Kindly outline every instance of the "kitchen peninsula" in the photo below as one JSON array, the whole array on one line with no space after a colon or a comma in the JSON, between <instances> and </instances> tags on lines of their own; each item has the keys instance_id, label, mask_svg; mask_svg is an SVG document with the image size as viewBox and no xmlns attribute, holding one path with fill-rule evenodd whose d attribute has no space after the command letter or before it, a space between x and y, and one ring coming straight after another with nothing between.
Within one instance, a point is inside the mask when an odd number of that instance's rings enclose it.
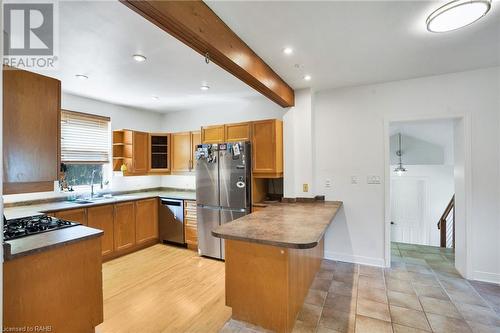
<instances>
[{"instance_id":1,"label":"kitchen peninsula","mask_svg":"<svg viewBox=\"0 0 500 333\"><path fill-rule=\"evenodd\" d=\"M342 202L315 201L305 203L283 203L270 205L264 209L219 227L212 232L214 236L225 239L226 305L232 307L232 318L279 332L291 332L297 315L313 280L320 267L324 249L323 239L326 230L342 206Z\"/></svg>"}]
</instances>

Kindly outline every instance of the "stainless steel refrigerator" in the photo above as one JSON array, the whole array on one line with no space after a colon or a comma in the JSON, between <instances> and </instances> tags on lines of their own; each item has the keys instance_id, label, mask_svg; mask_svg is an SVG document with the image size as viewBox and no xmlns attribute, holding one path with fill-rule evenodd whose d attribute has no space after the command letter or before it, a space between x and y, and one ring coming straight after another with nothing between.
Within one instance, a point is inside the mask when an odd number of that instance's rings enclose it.
<instances>
[{"instance_id":1,"label":"stainless steel refrigerator","mask_svg":"<svg viewBox=\"0 0 500 333\"><path fill-rule=\"evenodd\" d=\"M232 143L208 144L198 145L195 154L196 162L196 190L197 212L198 245L200 255L221 259L224 259L224 241L211 235L211 231L220 225L232 221L249 213L251 205L251 146L249 142L234 142Z\"/></svg>"}]
</instances>

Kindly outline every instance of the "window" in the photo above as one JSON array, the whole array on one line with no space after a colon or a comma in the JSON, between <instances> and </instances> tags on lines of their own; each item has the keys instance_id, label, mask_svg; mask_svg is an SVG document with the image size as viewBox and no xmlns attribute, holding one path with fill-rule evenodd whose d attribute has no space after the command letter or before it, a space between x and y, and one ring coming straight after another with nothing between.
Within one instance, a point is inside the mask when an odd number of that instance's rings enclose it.
<instances>
[{"instance_id":1,"label":"window","mask_svg":"<svg viewBox=\"0 0 500 333\"><path fill-rule=\"evenodd\" d=\"M61 162L65 164L66 171L65 176L66 181L69 186L90 185L92 178L94 172L94 184L100 184L103 180L104 166L110 162L110 118L69 111L62 110L61 115Z\"/></svg>"}]
</instances>

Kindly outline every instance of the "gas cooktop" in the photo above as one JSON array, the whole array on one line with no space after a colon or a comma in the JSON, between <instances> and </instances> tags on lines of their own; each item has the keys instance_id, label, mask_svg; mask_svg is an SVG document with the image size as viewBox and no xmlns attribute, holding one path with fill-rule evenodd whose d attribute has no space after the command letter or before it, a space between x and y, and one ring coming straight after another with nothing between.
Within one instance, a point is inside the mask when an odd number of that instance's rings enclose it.
<instances>
[{"instance_id":1,"label":"gas cooktop","mask_svg":"<svg viewBox=\"0 0 500 333\"><path fill-rule=\"evenodd\" d=\"M55 230L79 225L79 223L69 221L45 215L38 215L36 216L26 217L8 220L4 219L4 229L3 233L4 237L4 241L6 241L36 234Z\"/></svg>"}]
</instances>

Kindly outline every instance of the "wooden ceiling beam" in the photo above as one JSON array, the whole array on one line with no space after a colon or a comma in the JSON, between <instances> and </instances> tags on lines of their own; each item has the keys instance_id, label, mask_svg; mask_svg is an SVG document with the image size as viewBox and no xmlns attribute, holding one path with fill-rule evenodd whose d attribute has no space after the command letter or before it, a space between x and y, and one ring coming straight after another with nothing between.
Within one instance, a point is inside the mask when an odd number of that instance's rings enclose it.
<instances>
[{"instance_id":1,"label":"wooden ceiling beam","mask_svg":"<svg viewBox=\"0 0 500 333\"><path fill-rule=\"evenodd\" d=\"M208 54L211 61L215 63L282 107L289 107L294 106L294 90L282 79L201 0L191 1L119 0L125 5L199 53L204 56Z\"/></svg>"}]
</instances>

